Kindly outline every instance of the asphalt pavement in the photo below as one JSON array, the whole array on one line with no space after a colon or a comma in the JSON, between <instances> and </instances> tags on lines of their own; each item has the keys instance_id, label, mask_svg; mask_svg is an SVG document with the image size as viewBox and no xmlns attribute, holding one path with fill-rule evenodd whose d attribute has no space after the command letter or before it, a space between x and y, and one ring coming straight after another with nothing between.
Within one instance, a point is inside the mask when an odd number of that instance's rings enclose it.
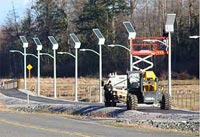
<instances>
[{"instance_id":1,"label":"asphalt pavement","mask_svg":"<svg viewBox=\"0 0 200 137\"><path fill-rule=\"evenodd\" d=\"M151 131L139 129L120 127L115 127L107 125L104 125L95 121L91 121L78 119L73 119L65 117L62 117L54 115L35 114L31 113L27 114L6 112L0 112L0 129L1 137L145 137L149 136L156 137L192 137L192 135L185 135L176 133L168 132Z\"/></svg>"},{"instance_id":2,"label":"asphalt pavement","mask_svg":"<svg viewBox=\"0 0 200 137\"><path fill-rule=\"evenodd\" d=\"M102 107L104 106L104 103L97 103L91 102L93 103L87 102L77 102L71 101L52 98L46 97L41 97L30 95L29 97L30 101L34 101L43 103L52 104L77 104L93 106ZM154 113L174 114L198 114L199 112L186 111L184 110L172 109L167 111L163 110L159 110L161 109L158 107L154 107L147 105L141 104L137 105L139 106L137 110L141 112ZM6 89L4 90L0 90L0 94L1 93L9 97L12 97L24 100L27 100L27 94L18 90L19 89ZM118 104L117 103L117 107L123 108L126 109L126 104L120 104L122 103Z\"/></svg>"},{"instance_id":3,"label":"asphalt pavement","mask_svg":"<svg viewBox=\"0 0 200 137\"><path fill-rule=\"evenodd\" d=\"M103 104L101 103L95 103L79 102L69 101L65 100L50 98L45 97L41 97L30 95L29 96L30 101L34 101L43 103L54 104L78 104L76 103L80 104L91 105L99 106L103 106ZM20 99L27 100L27 94L16 89L9 89L4 90L0 90L0 94L1 93L9 97L12 97Z\"/></svg>"}]
</instances>

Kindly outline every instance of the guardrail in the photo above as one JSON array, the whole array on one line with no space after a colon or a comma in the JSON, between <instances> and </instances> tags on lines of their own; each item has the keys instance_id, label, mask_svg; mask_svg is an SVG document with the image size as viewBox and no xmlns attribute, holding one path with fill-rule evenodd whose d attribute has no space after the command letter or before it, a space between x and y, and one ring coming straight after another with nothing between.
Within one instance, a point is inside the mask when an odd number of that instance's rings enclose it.
<instances>
[{"instance_id":1,"label":"guardrail","mask_svg":"<svg viewBox=\"0 0 200 137\"><path fill-rule=\"evenodd\" d=\"M19 87L18 86L18 80L3 80L1 81L0 82L0 89L11 89Z\"/></svg>"},{"instance_id":2,"label":"guardrail","mask_svg":"<svg viewBox=\"0 0 200 137\"><path fill-rule=\"evenodd\" d=\"M172 105L177 108L187 109L192 110L199 110L199 93L192 90L188 91L180 90L177 90L173 91L172 101Z\"/></svg>"}]
</instances>

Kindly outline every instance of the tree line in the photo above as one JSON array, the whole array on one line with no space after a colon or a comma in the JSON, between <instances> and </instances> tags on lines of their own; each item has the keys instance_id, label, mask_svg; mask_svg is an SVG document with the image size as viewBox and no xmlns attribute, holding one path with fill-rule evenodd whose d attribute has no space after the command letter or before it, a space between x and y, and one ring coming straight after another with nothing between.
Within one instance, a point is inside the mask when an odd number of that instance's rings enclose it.
<instances>
[{"instance_id":1,"label":"tree line","mask_svg":"<svg viewBox=\"0 0 200 137\"><path fill-rule=\"evenodd\" d=\"M70 38L70 33L75 33L81 41L81 48L89 48L98 51L98 41L92 31L93 28L99 28L106 40L105 44L102 49L103 53L102 57L103 63L103 75L106 76L112 72L117 72L123 75L129 68L129 54L126 50L119 48L111 48L106 45L111 44L118 44L123 45L129 48L128 34L123 25L123 21L130 21L133 25L137 33L137 36L163 36L166 17L168 13L176 13L175 31L172 35L172 68L173 74L178 74L183 73L197 78L199 74L199 48L198 44L199 40L189 39L189 35L199 35L199 2L195 0L110 0L37 0L32 2L31 6L26 11L22 20L20 20L14 6L10 11L5 22L7 23L1 27L0 40L0 77L5 77L16 78L23 77L23 56L17 54L9 53L9 50L14 49L23 51L22 44L18 36L24 35L30 44L26 51L29 53L37 54L36 47L32 37L38 37L43 45L43 51L52 54L53 52L47 36L53 35L59 43L59 47L58 51L66 51L73 54L74 50L73 43ZM79 76L97 76L99 67L98 66L99 61L97 56L89 52L79 52ZM74 77L74 59L69 56L57 55L57 73L58 77ZM50 58L41 56L41 76L46 77L53 76L53 60ZM167 71L167 56L157 58L157 57L152 58L154 65L154 69L159 76L165 75ZM32 64L33 67L32 74L37 76L37 61L33 58L27 56L27 64Z\"/></svg>"}]
</instances>

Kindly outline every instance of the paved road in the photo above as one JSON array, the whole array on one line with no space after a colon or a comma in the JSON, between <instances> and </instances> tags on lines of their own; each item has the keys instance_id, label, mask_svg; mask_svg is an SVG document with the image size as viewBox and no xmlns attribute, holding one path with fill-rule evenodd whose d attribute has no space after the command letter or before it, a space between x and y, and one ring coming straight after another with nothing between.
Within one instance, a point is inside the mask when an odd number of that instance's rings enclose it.
<instances>
[{"instance_id":1,"label":"paved road","mask_svg":"<svg viewBox=\"0 0 200 137\"><path fill-rule=\"evenodd\" d=\"M100 124L94 121L81 120L77 120L64 117L60 117L51 115L31 114L12 113L8 112L0 112L0 129L1 137L144 137L148 136L157 137L189 137L192 135L185 135L176 133L162 132L149 131L143 130L137 130L132 128L126 128L114 127Z\"/></svg>"},{"instance_id":2,"label":"paved road","mask_svg":"<svg viewBox=\"0 0 200 137\"><path fill-rule=\"evenodd\" d=\"M173 114L198 114L198 112L194 112L179 110L174 109L166 111L164 110L159 110L161 109L157 107L151 108L153 107L145 106L145 107L140 105L138 108L138 111L152 113L156 113ZM35 96L30 96L30 100L44 103L53 104L77 104L77 102L62 100L47 98ZM11 89L9 90L0 90L0 94L1 93L7 96L21 99L26 100L27 100L27 95L24 93L16 89ZM94 106L102 108L104 105L103 103L90 103L82 102L78 102L78 104L82 104ZM126 111L126 105L124 104L119 104L116 106L123 108L124 111Z\"/></svg>"},{"instance_id":3,"label":"paved road","mask_svg":"<svg viewBox=\"0 0 200 137\"><path fill-rule=\"evenodd\" d=\"M30 100L33 101L45 103L52 104L74 104L78 102L69 101L65 100L54 99L35 96L31 96L30 94ZM27 100L27 94L24 93L16 89L10 89L8 90L0 90L0 94L1 93L9 97L12 97L20 99ZM91 105L92 103L92 105L103 106L103 104L99 103L93 103L79 102L79 104Z\"/></svg>"}]
</instances>

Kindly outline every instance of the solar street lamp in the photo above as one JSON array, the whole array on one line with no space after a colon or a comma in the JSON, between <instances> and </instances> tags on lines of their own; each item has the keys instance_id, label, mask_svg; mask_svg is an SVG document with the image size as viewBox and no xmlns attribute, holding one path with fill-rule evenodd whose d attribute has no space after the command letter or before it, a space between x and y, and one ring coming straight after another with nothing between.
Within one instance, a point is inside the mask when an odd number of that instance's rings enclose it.
<instances>
[{"instance_id":1,"label":"solar street lamp","mask_svg":"<svg viewBox=\"0 0 200 137\"><path fill-rule=\"evenodd\" d=\"M136 32L132 25L129 21L127 21L123 22L123 23L129 35L128 38L129 40L134 39L135 39L136 36ZM133 59L131 52L131 43L130 46L130 51L129 49L130 57L130 71L134 70L133 69L132 67Z\"/></svg>"},{"instance_id":2,"label":"solar street lamp","mask_svg":"<svg viewBox=\"0 0 200 137\"><path fill-rule=\"evenodd\" d=\"M102 84L102 45L104 45L105 41L105 39L103 35L102 34L99 29L95 28L94 30L93 28L93 31L97 37L99 41L98 43L99 47L99 99L101 104L103 102L102 93L101 82Z\"/></svg>"},{"instance_id":3,"label":"solar street lamp","mask_svg":"<svg viewBox=\"0 0 200 137\"><path fill-rule=\"evenodd\" d=\"M38 70L37 83L37 93L39 97L40 95L40 52L42 49L42 45L39 39L40 38L33 38L34 41L37 47L38 55L37 57L38 61Z\"/></svg>"},{"instance_id":4,"label":"solar street lamp","mask_svg":"<svg viewBox=\"0 0 200 137\"><path fill-rule=\"evenodd\" d=\"M48 36L48 38L50 41L52 45L52 47L54 54L53 53L54 57L53 55L54 63L54 98L57 98L56 85L56 51L58 48L58 44L54 37L52 36Z\"/></svg>"},{"instance_id":5,"label":"solar street lamp","mask_svg":"<svg viewBox=\"0 0 200 137\"><path fill-rule=\"evenodd\" d=\"M149 42L153 42L153 43L157 42L161 43L167 47L168 49L168 92L171 97L172 97L171 84L171 33L174 32L174 25L176 14L167 14L167 17L165 27L165 31L168 32L168 43L166 43L162 41L155 39L147 39L142 41Z\"/></svg>"},{"instance_id":6,"label":"solar street lamp","mask_svg":"<svg viewBox=\"0 0 200 137\"><path fill-rule=\"evenodd\" d=\"M75 45L74 44L75 50L75 102L78 102L78 49L80 48L81 44L79 40L75 34L73 33L71 33L70 36L73 41Z\"/></svg>"},{"instance_id":7,"label":"solar street lamp","mask_svg":"<svg viewBox=\"0 0 200 137\"><path fill-rule=\"evenodd\" d=\"M136 32L132 25L129 21L127 21L123 22L123 23L129 35L128 39L130 40L131 39L135 39L136 35Z\"/></svg>"},{"instance_id":8,"label":"solar street lamp","mask_svg":"<svg viewBox=\"0 0 200 137\"><path fill-rule=\"evenodd\" d=\"M169 38L168 42L169 40L168 47L168 91L170 96L172 97L172 93L170 92L172 92L171 85L171 33L174 32L174 24L176 16L176 14L167 14L167 17L165 27L165 31L168 32L168 40Z\"/></svg>"},{"instance_id":9,"label":"solar street lamp","mask_svg":"<svg viewBox=\"0 0 200 137\"><path fill-rule=\"evenodd\" d=\"M25 91L27 88L27 84L26 75L27 77L26 68L26 49L28 46L28 42L25 37L26 36L20 36L20 40L22 41L24 50L24 87Z\"/></svg>"},{"instance_id":10,"label":"solar street lamp","mask_svg":"<svg viewBox=\"0 0 200 137\"><path fill-rule=\"evenodd\" d=\"M26 64L26 58L27 54L26 53L26 49L28 46L28 42L25 37L26 36L20 36L20 40L22 41L24 50L24 88L26 91L27 87L27 81L26 79L27 75L26 70L26 66L27 62ZM27 99L29 105L29 95L27 90Z\"/></svg>"}]
</instances>

